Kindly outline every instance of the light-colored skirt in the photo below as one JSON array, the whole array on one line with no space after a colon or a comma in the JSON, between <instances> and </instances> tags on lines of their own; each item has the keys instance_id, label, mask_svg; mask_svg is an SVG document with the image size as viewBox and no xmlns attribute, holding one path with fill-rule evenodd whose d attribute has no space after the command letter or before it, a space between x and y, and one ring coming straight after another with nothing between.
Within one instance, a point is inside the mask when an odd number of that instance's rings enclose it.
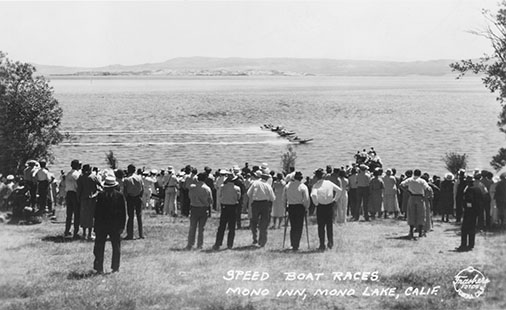
<instances>
[{"instance_id":1,"label":"light-colored skirt","mask_svg":"<svg viewBox=\"0 0 506 310\"><path fill-rule=\"evenodd\" d=\"M348 197L347 193L343 193L335 205L334 215L335 221L335 223L345 223L346 221L346 214L348 203Z\"/></svg>"}]
</instances>

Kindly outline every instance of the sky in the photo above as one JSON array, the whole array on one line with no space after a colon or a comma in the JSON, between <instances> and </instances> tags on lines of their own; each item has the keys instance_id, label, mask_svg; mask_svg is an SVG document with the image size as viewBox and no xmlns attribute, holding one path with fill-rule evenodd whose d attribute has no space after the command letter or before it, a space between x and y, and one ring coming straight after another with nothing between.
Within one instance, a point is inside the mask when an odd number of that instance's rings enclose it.
<instances>
[{"instance_id":1,"label":"sky","mask_svg":"<svg viewBox=\"0 0 506 310\"><path fill-rule=\"evenodd\" d=\"M11 59L39 64L87 67L96 67L114 64L128 65L161 62L174 58L195 56L260 58L270 57L318 58L395 61L419 61L439 59L458 59L475 58L490 52L490 43L484 38L468 32L474 30L483 30L487 25L481 9L498 10L498 0L337 0L329 1L163 1L156 2L140 1L123 2L119 1L76 1L56 2L0 1L0 50L7 53Z\"/></svg>"}]
</instances>

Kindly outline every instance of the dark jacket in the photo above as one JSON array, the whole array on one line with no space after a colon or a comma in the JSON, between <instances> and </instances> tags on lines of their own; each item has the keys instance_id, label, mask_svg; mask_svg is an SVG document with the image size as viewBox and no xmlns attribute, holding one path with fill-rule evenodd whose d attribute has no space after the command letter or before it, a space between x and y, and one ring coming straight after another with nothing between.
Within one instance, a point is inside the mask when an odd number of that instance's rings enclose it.
<instances>
[{"instance_id":1,"label":"dark jacket","mask_svg":"<svg viewBox=\"0 0 506 310\"><path fill-rule=\"evenodd\" d=\"M98 194L96 207L94 216L95 222L95 230L101 230L120 231L124 229L126 220L126 216L125 201L123 196L120 192L113 190L111 196L107 191L101 192Z\"/></svg>"}]
</instances>

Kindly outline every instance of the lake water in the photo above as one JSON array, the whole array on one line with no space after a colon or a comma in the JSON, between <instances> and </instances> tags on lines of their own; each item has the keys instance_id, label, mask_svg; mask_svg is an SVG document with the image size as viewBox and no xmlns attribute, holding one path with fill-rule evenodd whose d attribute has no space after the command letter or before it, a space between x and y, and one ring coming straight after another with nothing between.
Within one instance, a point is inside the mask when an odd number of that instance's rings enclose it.
<instances>
[{"instance_id":1,"label":"lake water","mask_svg":"<svg viewBox=\"0 0 506 310\"><path fill-rule=\"evenodd\" d=\"M500 106L476 77L457 80L452 76L438 77L405 77L264 77L133 79L52 79L51 84L64 112L62 129L74 138L54 148L56 161L52 166L53 171L68 170L70 161L75 158L98 167L106 168L105 155L110 149L114 152L122 168L133 162L137 167L164 168L171 165L179 169L188 163L200 169L207 165L213 168L228 168L237 163L242 167L245 161L252 165L266 162L273 170L279 170L281 154L286 150L288 142L274 133L259 129L265 123L278 124L295 131L301 138L314 138L308 145L293 145L297 155L296 167L306 174L319 167L345 165L352 161L357 150L374 146L386 167L395 167L400 171L415 168L440 175L445 172L442 156L447 152L468 153L471 170L477 167L491 169L489 165L491 158L504 143L504 135L497 130L496 123Z\"/></svg>"}]
</instances>

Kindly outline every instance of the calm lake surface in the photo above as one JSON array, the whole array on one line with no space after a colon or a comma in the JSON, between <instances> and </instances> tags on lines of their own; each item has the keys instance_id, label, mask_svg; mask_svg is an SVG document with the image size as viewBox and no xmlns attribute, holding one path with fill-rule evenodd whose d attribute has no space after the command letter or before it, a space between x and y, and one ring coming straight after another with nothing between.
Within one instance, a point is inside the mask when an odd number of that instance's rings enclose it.
<instances>
[{"instance_id":1,"label":"calm lake surface","mask_svg":"<svg viewBox=\"0 0 506 310\"><path fill-rule=\"evenodd\" d=\"M132 79L52 79L51 84L64 112L62 129L74 137L55 148L56 161L52 166L52 171L67 170L73 158L106 169L105 155L110 149L114 152L122 169L132 162L138 167L161 169L171 165L179 169L188 163L201 169L206 165L216 169L249 162L250 166L266 162L274 170L279 170L281 155L289 144L274 133L260 129L261 124L270 123L296 131L299 137L315 139L307 145L293 145L297 155L296 167L306 174L317 168L327 165L340 166L350 163L357 150L374 146L386 167L396 167L401 173L407 169L419 168L431 174L443 174L445 170L441 157L447 152L467 153L470 157L470 170L477 167L491 169L489 165L491 158L504 143L504 135L497 130L496 123L500 106L476 77L457 80L452 76L437 77L264 77Z\"/></svg>"}]
</instances>

